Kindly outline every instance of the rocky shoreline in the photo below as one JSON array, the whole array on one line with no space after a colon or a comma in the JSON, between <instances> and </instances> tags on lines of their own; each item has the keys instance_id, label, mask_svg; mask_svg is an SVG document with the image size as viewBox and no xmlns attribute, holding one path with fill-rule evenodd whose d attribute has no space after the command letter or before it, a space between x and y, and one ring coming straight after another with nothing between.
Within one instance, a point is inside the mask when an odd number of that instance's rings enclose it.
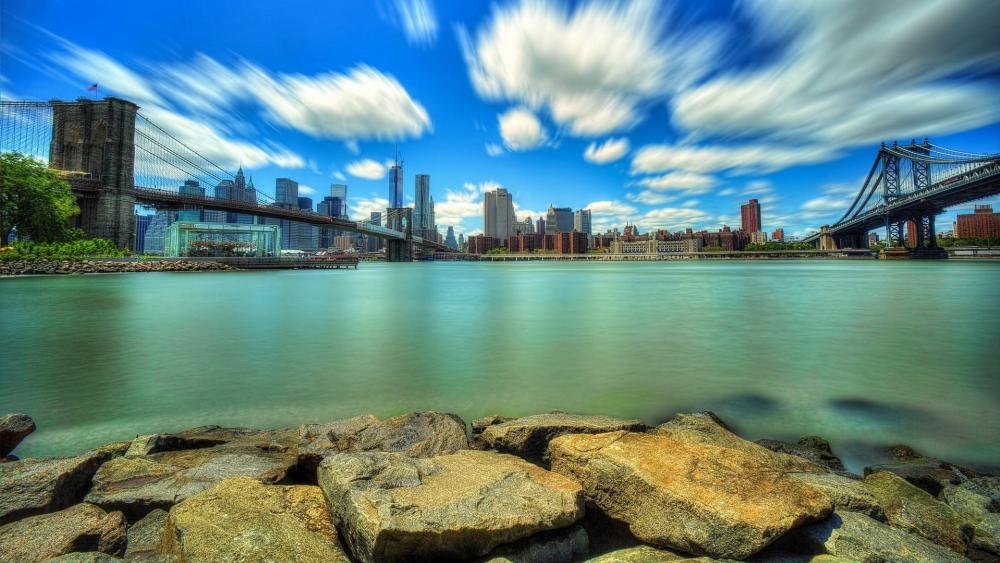
<instances>
[{"instance_id":1,"label":"rocky shoreline","mask_svg":"<svg viewBox=\"0 0 1000 563\"><path fill-rule=\"evenodd\" d=\"M104 260L47 260L13 261L0 261L0 276L49 275L138 272L164 272L236 270L227 264L216 262L176 260L118 261Z\"/></svg>"},{"instance_id":2,"label":"rocky shoreline","mask_svg":"<svg viewBox=\"0 0 1000 563\"><path fill-rule=\"evenodd\" d=\"M494 416L473 421L470 429L459 416L431 411L380 419L371 415L275 430L204 426L175 433L141 436L70 457L18 460L11 452L36 427L27 415L0 416L0 561L386 561L594 562L611 563L678 561L1000 561L1000 478L920 455L904 445L889 449L890 462L865 468L863 476L848 473L825 439L807 436L794 443L740 438L711 412L683 413L658 426L603 416L552 413L517 418Z\"/></svg>"}]
</instances>

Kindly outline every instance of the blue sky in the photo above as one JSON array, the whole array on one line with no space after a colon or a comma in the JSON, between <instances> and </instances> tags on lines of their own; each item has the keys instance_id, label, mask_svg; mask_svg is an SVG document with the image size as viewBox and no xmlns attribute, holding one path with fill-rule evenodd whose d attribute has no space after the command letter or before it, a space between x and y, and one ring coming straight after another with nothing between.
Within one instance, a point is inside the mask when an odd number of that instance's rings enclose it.
<instances>
[{"instance_id":1,"label":"blue sky","mask_svg":"<svg viewBox=\"0 0 1000 563\"><path fill-rule=\"evenodd\" d=\"M8 0L2 3L0 90L5 99L70 99L87 94L85 86L99 82L101 94L122 96L142 105L141 113L233 171L241 161L259 188L273 192L275 177L294 177L314 199L327 195L330 182L348 183L352 216L361 217L385 206L389 187L384 166L398 144L406 161L406 192L411 199L414 174L429 173L439 224L470 234L482 229L482 192L499 184L514 193L519 215L536 217L550 205L591 208L596 231L633 221L644 229L739 226L739 204L752 196L762 200L765 227L799 234L837 219L857 191L881 141L929 136L934 143L969 152L1000 153L1000 41L995 40L1000 2L965 0L921 1L902 10L893 2L770 0L731 2L618 2L379 0L368 2L148 2ZM949 210L940 220L946 222L971 204Z\"/></svg>"}]
</instances>

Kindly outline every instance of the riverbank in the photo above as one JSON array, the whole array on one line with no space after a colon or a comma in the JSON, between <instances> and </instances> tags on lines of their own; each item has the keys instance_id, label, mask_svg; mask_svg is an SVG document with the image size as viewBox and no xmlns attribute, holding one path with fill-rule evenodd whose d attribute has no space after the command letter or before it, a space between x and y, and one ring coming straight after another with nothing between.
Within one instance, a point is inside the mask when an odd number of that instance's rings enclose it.
<instances>
[{"instance_id":1,"label":"riverbank","mask_svg":"<svg viewBox=\"0 0 1000 563\"><path fill-rule=\"evenodd\" d=\"M194 271L220 271L236 269L226 264L215 262L179 260L100 260L62 260L0 261L0 276L81 274L136 272L171 272Z\"/></svg>"},{"instance_id":2,"label":"riverbank","mask_svg":"<svg viewBox=\"0 0 1000 563\"><path fill-rule=\"evenodd\" d=\"M442 560L631 562L684 560L827 561L939 561L992 560L1000 554L1000 479L919 454L904 445L886 449L887 462L864 468L864 476L848 473L827 440L811 435L794 442L744 440L710 412L678 414L658 427L612 417L555 413L520 417L490 416L466 424L459 416L430 411L381 420L371 415L272 430L207 426L107 445L70 457L0 462L0 551L6 560L40 561L74 552L102 552L61 561L157 560L162 561L352 561ZM0 456L6 455L35 429L26 415L0 417Z\"/></svg>"}]
</instances>

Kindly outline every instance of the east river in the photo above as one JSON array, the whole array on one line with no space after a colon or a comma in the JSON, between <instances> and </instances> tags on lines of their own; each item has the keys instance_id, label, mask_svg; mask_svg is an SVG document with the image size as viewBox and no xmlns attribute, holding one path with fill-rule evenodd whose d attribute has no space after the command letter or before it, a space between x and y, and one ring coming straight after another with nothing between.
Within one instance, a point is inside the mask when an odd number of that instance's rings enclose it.
<instances>
[{"instance_id":1,"label":"east river","mask_svg":"<svg viewBox=\"0 0 1000 563\"><path fill-rule=\"evenodd\" d=\"M823 435L854 470L872 459L874 448L903 442L934 456L980 467L1000 467L1000 262L759 261L712 263L363 263L358 270L194 273L153 273L0 279L0 412L26 412L40 427L17 451L21 457L75 453L94 445L203 424L282 427L371 413L383 416L430 409L457 413L467 420L488 414L522 415L556 410L640 418L655 424L677 411L711 409L746 437L790 439L807 434Z\"/></svg>"}]
</instances>

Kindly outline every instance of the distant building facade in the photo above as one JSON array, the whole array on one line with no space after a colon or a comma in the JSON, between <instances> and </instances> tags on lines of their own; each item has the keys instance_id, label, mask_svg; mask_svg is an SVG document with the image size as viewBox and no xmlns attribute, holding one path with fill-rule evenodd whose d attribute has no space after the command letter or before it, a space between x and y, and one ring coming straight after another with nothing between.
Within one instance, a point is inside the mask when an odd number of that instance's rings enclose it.
<instances>
[{"instance_id":1,"label":"distant building facade","mask_svg":"<svg viewBox=\"0 0 1000 563\"><path fill-rule=\"evenodd\" d=\"M502 247L500 239L482 234L472 236L467 239L468 248L467 252L471 254L484 254L490 250L496 249Z\"/></svg>"},{"instance_id":2,"label":"distant building facade","mask_svg":"<svg viewBox=\"0 0 1000 563\"><path fill-rule=\"evenodd\" d=\"M444 244L449 248L458 250L458 242L455 236L454 229L452 226L448 226L444 242Z\"/></svg>"},{"instance_id":3,"label":"distant building facade","mask_svg":"<svg viewBox=\"0 0 1000 563\"><path fill-rule=\"evenodd\" d=\"M697 238L678 240L660 240L650 237L645 240L627 241L617 239L612 242L610 248L612 254L641 254L652 255L686 253L700 252L702 248L702 240Z\"/></svg>"},{"instance_id":4,"label":"distant building facade","mask_svg":"<svg viewBox=\"0 0 1000 563\"><path fill-rule=\"evenodd\" d=\"M556 208L550 205L545 220L545 234L555 234L559 232L572 232L574 229L574 223L575 221L573 211L569 208Z\"/></svg>"},{"instance_id":5,"label":"distant building facade","mask_svg":"<svg viewBox=\"0 0 1000 563\"><path fill-rule=\"evenodd\" d=\"M403 163L397 150L394 163L389 172L389 185L390 191L389 196L389 206L392 208L402 208L404 203L404 194Z\"/></svg>"},{"instance_id":6,"label":"distant building facade","mask_svg":"<svg viewBox=\"0 0 1000 563\"><path fill-rule=\"evenodd\" d=\"M762 230L761 219L761 209L758 201L755 197L741 206L741 226L742 230L748 233L758 232Z\"/></svg>"},{"instance_id":7,"label":"distant building facade","mask_svg":"<svg viewBox=\"0 0 1000 563\"><path fill-rule=\"evenodd\" d=\"M585 234L589 236L592 234L591 211L588 209L581 209L576 212L574 218L574 230Z\"/></svg>"},{"instance_id":8,"label":"distant building facade","mask_svg":"<svg viewBox=\"0 0 1000 563\"><path fill-rule=\"evenodd\" d=\"M958 238L1000 238L1000 213L994 213L991 204L976 205L972 214L963 214L957 216L954 226L954 236Z\"/></svg>"},{"instance_id":9,"label":"distant building facade","mask_svg":"<svg viewBox=\"0 0 1000 563\"><path fill-rule=\"evenodd\" d=\"M484 236L505 241L513 232L515 217L512 196L505 188L498 188L484 194Z\"/></svg>"},{"instance_id":10,"label":"distant building facade","mask_svg":"<svg viewBox=\"0 0 1000 563\"><path fill-rule=\"evenodd\" d=\"M784 242L785 238L784 235L783 228L778 228L773 231L771 238L773 242Z\"/></svg>"},{"instance_id":11,"label":"distant building facade","mask_svg":"<svg viewBox=\"0 0 1000 563\"><path fill-rule=\"evenodd\" d=\"M145 237L151 223L155 216L153 215L135 215L135 221L136 219L134 249L135 253L140 255L144 253L145 243Z\"/></svg>"}]
</instances>

